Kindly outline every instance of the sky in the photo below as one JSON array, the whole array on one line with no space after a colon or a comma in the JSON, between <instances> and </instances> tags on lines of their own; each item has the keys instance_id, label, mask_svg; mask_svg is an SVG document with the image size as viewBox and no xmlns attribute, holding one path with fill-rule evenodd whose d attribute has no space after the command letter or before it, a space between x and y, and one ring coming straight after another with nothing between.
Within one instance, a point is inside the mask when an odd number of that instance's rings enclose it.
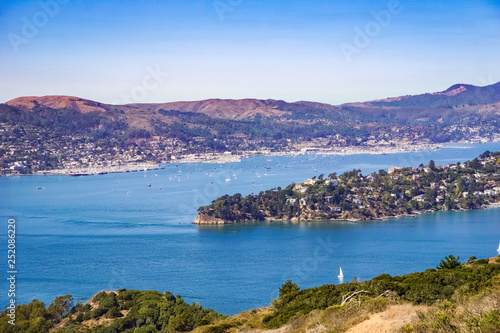
<instances>
[{"instance_id":1,"label":"sky","mask_svg":"<svg viewBox=\"0 0 500 333\"><path fill-rule=\"evenodd\" d=\"M337 104L444 90L456 83L486 85L500 81L500 0L363 0L357 1L347 0L175 0L148 1L20 0L2 0L0 4L0 103L21 96L68 95L114 104L146 102L150 103L221 98L238 99L242 98L279 99L291 102L303 100Z\"/></svg>"}]
</instances>

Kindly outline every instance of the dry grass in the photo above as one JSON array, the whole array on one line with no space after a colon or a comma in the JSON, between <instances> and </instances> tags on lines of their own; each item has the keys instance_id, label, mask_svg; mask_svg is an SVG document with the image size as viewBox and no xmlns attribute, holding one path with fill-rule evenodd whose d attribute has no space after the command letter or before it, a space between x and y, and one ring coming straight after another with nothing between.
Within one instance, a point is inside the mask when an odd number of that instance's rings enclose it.
<instances>
[{"instance_id":1,"label":"dry grass","mask_svg":"<svg viewBox=\"0 0 500 333\"><path fill-rule=\"evenodd\" d=\"M401 328L409 323L417 317L417 313L423 309L422 307L415 306L411 304L402 304L400 305L396 305L390 306L387 310L373 315L368 319L353 327L346 332L351 333L379 333L398 332Z\"/></svg>"},{"instance_id":2,"label":"dry grass","mask_svg":"<svg viewBox=\"0 0 500 333\"><path fill-rule=\"evenodd\" d=\"M202 333L207 331L208 329L224 325L228 325L232 327L228 329L227 328L227 332L236 333L236 332L253 333L261 332L265 331L265 327L263 323L263 318L267 315L272 313L272 309L270 307L261 308L245 311L241 313L225 319L219 321L214 324L206 326L196 328L192 333Z\"/></svg>"}]
</instances>

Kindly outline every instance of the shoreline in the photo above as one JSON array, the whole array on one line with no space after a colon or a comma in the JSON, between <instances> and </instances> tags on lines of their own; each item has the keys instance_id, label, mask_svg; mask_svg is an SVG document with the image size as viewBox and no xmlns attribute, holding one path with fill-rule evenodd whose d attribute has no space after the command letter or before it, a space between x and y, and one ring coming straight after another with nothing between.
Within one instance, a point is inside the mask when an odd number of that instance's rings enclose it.
<instances>
[{"instance_id":1,"label":"shoreline","mask_svg":"<svg viewBox=\"0 0 500 333\"><path fill-rule=\"evenodd\" d=\"M493 202L479 208L467 209L443 210L436 210L416 211L410 214L406 214L367 219L344 219L310 220L301 220L293 218L289 220L271 218L267 218L261 221L227 222L218 218L212 218L216 220L224 221L220 223L196 223L200 214L199 213L192 224L199 226L220 226L244 224L256 224L280 222L296 224L309 223L343 223L347 222L352 223L358 223L380 221L386 221L395 219L414 218L424 214L429 214L441 212L466 212L496 208L500 208L500 202Z\"/></svg>"},{"instance_id":2,"label":"shoreline","mask_svg":"<svg viewBox=\"0 0 500 333\"><path fill-rule=\"evenodd\" d=\"M401 153L405 153L436 150L444 147L448 144L456 144L460 142L451 142L443 144L420 144L403 146L389 147L376 146L370 147L355 147L329 148L308 147L304 148L300 151L272 152L268 150L244 152L237 155L228 155L213 153L203 154L192 154L177 160L168 161L164 163L211 163L216 164L241 162L242 159L258 156L291 156L289 157L304 155L331 155L340 156L363 155L384 155ZM458 149L466 149L469 147L461 147ZM193 155L197 155L200 157L190 157Z\"/></svg>"},{"instance_id":3,"label":"shoreline","mask_svg":"<svg viewBox=\"0 0 500 333\"><path fill-rule=\"evenodd\" d=\"M45 176L49 175L60 176L68 176L73 177L80 176L84 176L101 175L113 173L119 173L138 172L143 171L158 170L162 168L160 164L146 163L133 163L129 164L115 165L103 167L90 167L68 168L44 171L38 171L33 174L29 174L26 176L32 175L36 176L38 175Z\"/></svg>"},{"instance_id":4,"label":"shoreline","mask_svg":"<svg viewBox=\"0 0 500 333\"><path fill-rule=\"evenodd\" d=\"M335 148L331 149L310 147L302 148L301 151L273 152L268 150L256 151L246 151L239 154L216 153L212 153L181 155L176 159L168 161L155 162L127 163L119 165L66 168L39 171L29 174L6 174L0 175L0 177L21 176L45 176L49 175L60 176L85 176L100 175L114 173L121 173L156 170L163 169L162 164L187 164L206 163L213 164L240 163L244 159L259 156L283 156L318 155L353 156L354 155L384 155L428 151L434 151L438 149L446 149L446 146L457 144L473 144L496 143L500 142L500 140L495 140L490 142L451 142L440 144L420 144L391 147L383 147L379 146L375 147L351 147ZM461 147L452 147L458 149L468 149L467 145Z\"/></svg>"}]
</instances>

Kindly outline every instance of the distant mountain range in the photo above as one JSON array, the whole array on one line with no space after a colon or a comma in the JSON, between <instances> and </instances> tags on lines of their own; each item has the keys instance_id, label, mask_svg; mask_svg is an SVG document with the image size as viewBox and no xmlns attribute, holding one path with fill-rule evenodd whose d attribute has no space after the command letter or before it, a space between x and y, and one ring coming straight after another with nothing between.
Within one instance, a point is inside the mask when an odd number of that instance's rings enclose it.
<instances>
[{"instance_id":1,"label":"distant mountain range","mask_svg":"<svg viewBox=\"0 0 500 333\"><path fill-rule=\"evenodd\" d=\"M406 107L426 107L430 108L443 107L457 107L465 105L470 105L493 104L499 102L500 90L500 82L495 84L483 87L464 84L457 84L452 86L446 90L441 92L431 93L413 96L406 96L383 100L371 102L368 104L375 106Z\"/></svg>"},{"instance_id":2,"label":"distant mountain range","mask_svg":"<svg viewBox=\"0 0 500 333\"><path fill-rule=\"evenodd\" d=\"M354 146L368 147L387 146L405 146L424 143L439 143L466 140L486 141L500 139L500 83L482 87L464 84L458 84L440 92L339 105L302 101L291 103L280 100L243 99L239 100L213 99L198 101L112 105L70 96L19 97L0 105L0 170L12 168L14 163L30 164L33 159L42 161L38 165L50 168L61 167L66 159L77 165L85 165L87 158L81 158L84 145L75 143L82 140L96 147L109 148L106 154L98 157L99 163L111 158L120 159L126 150L136 160L159 161L176 154L269 149L273 151L292 151L307 147L334 148ZM25 149L31 145L37 146L27 154ZM148 153L135 157L136 151ZM71 154L57 147L67 147ZM98 152L92 152L91 156L97 157Z\"/></svg>"},{"instance_id":3,"label":"distant mountain range","mask_svg":"<svg viewBox=\"0 0 500 333\"><path fill-rule=\"evenodd\" d=\"M128 111L127 113L142 112L154 114L159 110L177 110L183 112L201 113L211 117L235 120L252 119L258 115L265 117L281 117L304 109L327 112L337 112L344 107L381 108L396 108L400 109L411 108L465 108L475 106L495 104L500 103L500 82L492 85L481 87L465 84L456 84L444 91L411 96L403 96L359 103L349 103L338 106L321 103L302 101L291 103L279 100L242 99L238 100L226 99L211 99L199 101L184 101L164 103L141 103L122 105L112 105L70 96L46 96L40 97L30 96L17 98L4 103L11 106L18 106L30 109L40 105L56 109L72 109L83 113L92 112L104 112L119 108Z\"/></svg>"}]
</instances>

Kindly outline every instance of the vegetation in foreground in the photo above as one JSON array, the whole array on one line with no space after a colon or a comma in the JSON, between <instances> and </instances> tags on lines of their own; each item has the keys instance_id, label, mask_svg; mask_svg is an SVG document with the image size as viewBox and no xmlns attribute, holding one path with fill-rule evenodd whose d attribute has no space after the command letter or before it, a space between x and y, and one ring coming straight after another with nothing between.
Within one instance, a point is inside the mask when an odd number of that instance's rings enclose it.
<instances>
[{"instance_id":1,"label":"vegetation in foreground","mask_svg":"<svg viewBox=\"0 0 500 333\"><path fill-rule=\"evenodd\" d=\"M500 332L500 257L489 259L470 258L465 264L451 255L440 262L436 269L394 277L384 274L367 281L360 282L355 279L350 283L338 285L325 285L320 287L302 290L290 280L280 288L280 296L267 308L250 310L232 317L226 317L196 304L188 305L178 296L154 291L120 290L116 292L100 292L85 304L78 303L74 306L70 295L56 298L47 309L42 302L35 300L29 304L16 306L16 326L10 325L7 310L0 314L0 332L26 332L41 333L50 331L63 333L84 332L92 333L125 332L129 333L184 332L212 333L253 331L257 332L282 327L284 332L344 332L363 323L376 314L390 314L395 324L389 328L390 332L415 333L434 332L469 332L493 333Z\"/></svg>"},{"instance_id":2,"label":"vegetation in foreground","mask_svg":"<svg viewBox=\"0 0 500 333\"><path fill-rule=\"evenodd\" d=\"M174 296L171 292L162 293L155 291L143 291L122 289L115 292L107 292L103 291L97 294L86 304L78 303L74 306L71 295L58 297L46 308L42 302L34 300L29 304L16 306L16 326L10 324L7 310L0 315L0 332L7 333L13 332L42 333L53 331L64 333L72 333L76 332L87 333L102 333L125 332L129 333L180 332L189 332L198 326L210 324L225 317L210 309L206 309L196 303L189 305L179 296Z\"/></svg>"},{"instance_id":3,"label":"vegetation in foreground","mask_svg":"<svg viewBox=\"0 0 500 333\"><path fill-rule=\"evenodd\" d=\"M231 196L227 195L218 198L209 205L200 207L195 223L204 224L272 220L322 221L333 220L366 220L415 214L428 211L467 209L477 209L500 200L500 152L492 152L487 151L474 160L445 166L438 166L431 160L427 166L401 168L397 167L363 176L360 169L346 172L338 176L335 172L326 178L322 175L308 180L301 184L291 184L284 189L277 188L244 197L239 193Z\"/></svg>"}]
</instances>

